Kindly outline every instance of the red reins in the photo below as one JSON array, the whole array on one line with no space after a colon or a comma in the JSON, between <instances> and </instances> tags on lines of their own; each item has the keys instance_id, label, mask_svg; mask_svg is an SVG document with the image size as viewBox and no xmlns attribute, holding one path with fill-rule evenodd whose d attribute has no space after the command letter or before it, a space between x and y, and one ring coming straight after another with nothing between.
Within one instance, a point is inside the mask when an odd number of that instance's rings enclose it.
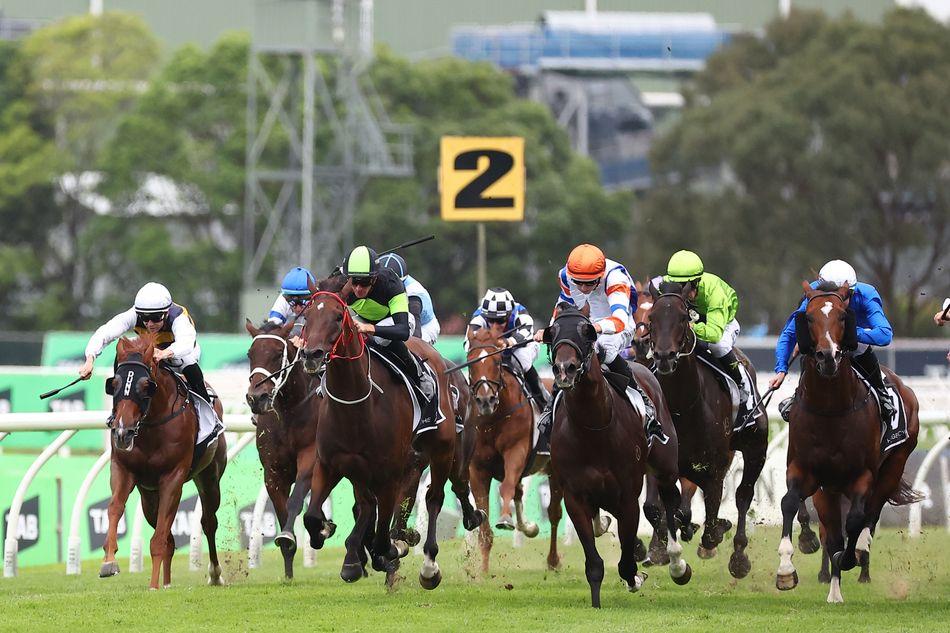
<instances>
[{"instance_id":1,"label":"red reins","mask_svg":"<svg viewBox=\"0 0 950 633\"><path fill-rule=\"evenodd\" d=\"M311 297L311 302L317 297L323 295L331 297L341 305L343 309L342 331L340 335L334 343L329 353L329 361L338 358L344 360L357 360L364 355L366 347L365 339L356 328L348 306L337 293L326 291L316 291ZM356 356L348 356L337 354L336 350L342 345L344 349L348 345L355 339L359 340L360 350Z\"/></svg>"}]
</instances>

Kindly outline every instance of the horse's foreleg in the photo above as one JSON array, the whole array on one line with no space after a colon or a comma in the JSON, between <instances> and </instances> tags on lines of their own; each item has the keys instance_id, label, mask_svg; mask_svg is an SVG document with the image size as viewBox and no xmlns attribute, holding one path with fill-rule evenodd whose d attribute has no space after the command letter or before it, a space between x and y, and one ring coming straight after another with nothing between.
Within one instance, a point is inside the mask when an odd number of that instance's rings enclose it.
<instances>
[{"instance_id":1,"label":"horse's foreleg","mask_svg":"<svg viewBox=\"0 0 950 633\"><path fill-rule=\"evenodd\" d=\"M676 486L676 475L670 474L661 477L656 480L659 495L662 501L665 512L665 526L668 531L666 535L666 554L670 565L669 570L671 577L676 584L683 585L690 581L692 573L690 565L683 558L683 548L677 539L676 530L676 515L681 502L680 493Z\"/></svg>"},{"instance_id":2,"label":"horse's foreleg","mask_svg":"<svg viewBox=\"0 0 950 633\"><path fill-rule=\"evenodd\" d=\"M481 526L487 518L487 512L483 514L473 506L470 497L472 495L468 463L465 459L465 452L462 446L463 435L458 435L457 440L457 445L455 458L450 476L451 488L461 507L462 512L463 526L467 531L471 531Z\"/></svg>"},{"instance_id":3,"label":"horse's foreleg","mask_svg":"<svg viewBox=\"0 0 950 633\"><path fill-rule=\"evenodd\" d=\"M782 536L778 550L780 561L776 576L776 585L778 589L783 590L793 589L798 583L798 576L792 561L794 550L791 539L794 520L802 501L815 492L815 485L811 477L807 481L805 476L795 461L788 464L786 473L787 493L782 497L781 505L783 520Z\"/></svg>"},{"instance_id":4,"label":"horse's foreleg","mask_svg":"<svg viewBox=\"0 0 950 633\"><path fill-rule=\"evenodd\" d=\"M172 472L161 479L159 483L159 499L156 526L150 542L150 553L152 561L152 572L150 584L150 589L158 589L159 579L159 574L163 561L168 560L169 564L165 567L164 586L169 587L171 583L170 570L170 561L174 548L174 542L171 536L171 530L180 502L182 491L182 487L187 476L184 470Z\"/></svg>"},{"instance_id":5,"label":"horse's foreleg","mask_svg":"<svg viewBox=\"0 0 950 633\"><path fill-rule=\"evenodd\" d=\"M134 485L134 481L132 475L115 461L111 462L110 482L112 494L108 508L108 531L103 548L105 555L100 570L99 577L109 577L119 573L119 567L114 558L118 548L117 539L117 531L120 520L125 511L126 503Z\"/></svg>"},{"instance_id":6,"label":"horse's foreleg","mask_svg":"<svg viewBox=\"0 0 950 633\"><path fill-rule=\"evenodd\" d=\"M354 486L354 493L356 501L356 510L354 527L345 542L346 552L340 574L341 578L346 582L354 582L362 578L366 575L364 556L365 539L369 526L376 518L376 505L375 500L370 493L359 486Z\"/></svg>"},{"instance_id":7,"label":"horse's foreleg","mask_svg":"<svg viewBox=\"0 0 950 633\"><path fill-rule=\"evenodd\" d=\"M220 505L220 480L226 460L226 449L222 443L218 450L223 453L220 457L206 467L195 479L195 484L198 490L202 508L201 525L208 544L209 555L208 584L215 586L223 584L221 577L222 573L216 550L216 532L218 525L216 513Z\"/></svg>"},{"instance_id":8,"label":"horse's foreleg","mask_svg":"<svg viewBox=\"0 0 950 633\"><path fill-rule=\"evenodd\" d=\"M662 505L669 509L670 517L679 503L679 496L677 492L676 505L671 508L660 501L659 484L656 474L648 473L646 477L646 496L643 506L644 514L653 529L653 533L650 543L648 556L642 542L638 536L637 551L637 560L642 561L644 566L653 565L667 565L670 561L666 551L668 546L667 529L675 532L675 526L671 523L667 525L668 521L664 518Z\"/></svg>"},{"instance_id":9,"label":"horse's foreleg","mask_svg":"<svg viewBox=\"0 0 950 633\"><path fill-rule=\"evenodd\" d=\"M518 487L520 483L520 477L524 467L525 456L523 450L512 450L503 454L504 470L504 476L500 484L499 490L501 498L500 516L495 526L497 529L508 530L514 530L516 525L511 516L512 504Z\"/></svg>"},{"instance_id":10,"label":"horse's foreleg","mask_svg":"<svg viewBox=\"0 0 950 633\"><path fill-rule=\"evenodd\" d=\"M475 499L476 506L479 512L483 512L487 518L489 509L489 495L491 480L491 476L488 470L484 469L473 461L470 467L470 478L471 486ZM479 527L479 543L481 554L481 571L487 574L489 567L489 560L493 542L493 533L490 524L486 519Z\"/></svg>"},{"instance_id":11,"label":"horse's foreleg","mask_svg":"<svg viewBox=\"0 0 950 633\"><path fill-rule=\"evenodd\" d=\"M709 559L715 557L717 553L717 547L723 538L723 528L718 516L722 498L723 482L721 478L709 481L708 485L703 489L705 512L704 530L697 551L698 556L703 559Z\"/></svg>"},{"instance_id":12,"label":"horse's foreleg","mask_svg":"<svg viewBox=\"0 0 950 633\"><path fill-rule=\"evenodd\" d=\"M394 579L394 575L400 564L399 554L390 536L390 531L396 501L402 492L401 481L394 481L384 488L376 491L376 525L370 554L373 570L385 572L387 585L391 584Z\"/></svg>"},{"instance_id":13,"label":"horse's foreleg","mask_svg":"<svg viewBox=\"0 0 950 633\"><path fill-rule=\"evenodd\" d=\"M304 516L304 524L310 538L310 544L313 549L321 549L325 541L332 536L336 525L327 521L322 508L324 503L341 477L339 473L331 472L319 458L315 462L311 482L311 491L310 500L307 511Z\"/></svg>"},{"instance_id":14,"label":"horse's foreleg","mask_svg":"<svg viewBox=\"0 0 950 633\"><path fill-rule=\"evenodd\" d=\"M530 521L526 522L524 519L524 510L523 499L524 493L523 482L519 481L515 492L514 501L516 525L517 529L529 538L535 538L539 533L539 526L535 523Z\"/></svg>"},{"instance_id":15,"label":"horse's foreleg","mask_svg":"<svg viewBox=\"0 0 950 633\"><path fill-rule=\"evenodd\" d=\"M638 539L637 532L639 521L639 500L637 495L621 509L617 527L621 550L621 557L618 563L618 574L627 583L627 587L630 592L637 592L645 580L645 576L639 574L637 569L636 552Z\"/></svg>"},{"instance_id":16,"label":"horse's foreleg","mask_svg":"<svg viewBox=\"0 0 950 633\"><path fill-rule=\"evenodd\" d=\"M819 519L819 535L821 543L821 564L818 579L819 583L824 584L829 584L831 579L830 564L827 545L827 531L823 523Z\"/></svg>"},{"instance_id":17,"label":"horse's foreleg","mask_svg":"<svg viewBox=\"0 0 950 633\"><path fill-rule=\"evenodd\" d=\"M560 568L560 557L557 550L558 530L559 524L562 518L562 507L563 495L552 477L549 477L550 502L547 510L551 532L549 552L547 559L548 570L556 570Z\"/></svg>"},{"instance_id":18,"label":"horse's foreleg","mask_svg":"<svg viewBox=\"0 0 950 633\"><path fill-rule=\"evenodd\" d=\"M860 534L863 538L862 549L868 552L870 545L870 530L866 526L865 508L868 495L874 482L874 478L871 472L867 471L860 476L851 486L851 505L846 519L845 528L847 537L844 551L838 564L843 572L853 569L857 564L856 549Z\"/></svg>"},{"instance_id":19,"label":"horse's foreleg","mask_svg":"<svg viewBox=\"0 0 950 633\"><path fill-rule=\"evenodd\" d=\"M431 475L429 488L426 494L426 504L428 516L428 522L426 539L423 547L424 559L420 572L419 580L422 587L426 589L434 589L441 583L441 572L436 561L439 550L437 539L437 527L438 517L442 508L445 494L444 489L452 466L453 450L447 450L431 457L430 466Z\"/></svg>"},{"instance_id":20,"label":"horse's foreleg","mask_svg":"<svg viewBox=\"0 0 950 633\"><path fill-rule=\"evenodd\" d=\"M810 522L811 518L805 501L803 500L800 504L797 517L800 527L800 534L798 540L798 550L805 554L811 554L817 552L821 547L821 540L811 527Z\"/></svg>"},{"instance_id":21,"label":"horse's foreleg","mask_svg":"<svg viewBox=\"0 0 950 633\"><path fill-rule=\"evenodd\" d=\"M297 455L296 478L291 486L282 486L280 498L283 507L278 511L276 498L274 503L281 531L275 538L275 543L280 547L285 569L285 576L288 580L293 578L293 562L297 548L296 537L294 533L294 524L303 507L304 500L310 491L313 467L316 452L306 449ZM275 495L270 495L273 500Z\"/></svg>"},{"instance_id":22,"label":"horse's foreleg","mask_svg":"<svg viewBox=\"0 0 950 633\"><path fill-rule=\"evenodd\" d=\"M820 520L825 529L825 548L831 562L831 583L827 599L828 603L839 603L843 602L840 585L841 581L841 568L838 562L845 546L841 523L841 508L840 495L828 492L822 489L815 493L813 500Z\"/></svg>"},{"instance_id":23,"label":"horse's foreleg","mask_svg":"<svg viewBox=\"0 0 950 633\"><path fill-rule=\"evenodd\" d=\"M592 607L597 608L601 607L600 591L604 576L604 563L596 548L593 530L593 519L596 514L595 510L587 505L572 494L566 493L564 499L568 514L573 524L579 540L584 550L585 558L585 574L590 587Z\"/></svg>"},{"instance_id":24,"label":"horse's foreleg","mask_svg":"<svg viewBox=\"0 0 950 633\"><path fill-rule=\"evenodd\" d=\"M692 523L692 500L697 490L697 486L693 481L681 476L680 481L681 493L680 502L677 519L680 529L680 534L683 541L687 542L691 541L699 525Z\"/></svg>"},{"instance_id":25,"label":"horse's foreleg","mask_svg":"<svg viewBox=\"0 0 950 633\"><path fill-rule=\"evenodd\" d=\"M755 484L764 466L767 446L767 439L763 434L760 441L742 451L744 463L742 478L736 490L737 523L733 542L734 550L729 562L729 571L732 576L739 579L746 577L751 569L751 563L745 551L748 541L746 530L747 516L754 496Z\"/></svg>"}]
</instances>

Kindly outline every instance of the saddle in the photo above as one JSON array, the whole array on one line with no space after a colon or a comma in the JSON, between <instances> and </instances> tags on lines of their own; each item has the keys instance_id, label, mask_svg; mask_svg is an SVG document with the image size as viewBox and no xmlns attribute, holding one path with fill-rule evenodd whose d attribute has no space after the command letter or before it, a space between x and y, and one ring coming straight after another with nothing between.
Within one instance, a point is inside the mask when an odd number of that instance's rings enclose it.
<instances>
[{"instance_id":1,"label":"saddle","mask_svg":"<svg viewBox=\"0 0 950 633\"><path fill-rule=\"evenodd\" d=\"M413 406L413 436L435 429L445 418L440 409L440 389L436 374L428 364L417 358L420 365L432 378L436 386L436 391L433 397L428 401L420 392L415 380L407 375L399 359L385 348L372 345L367 347L371 354L375 355L387 368L393 377L405 384L410 396Z\"/></svg>"}]
</instances>

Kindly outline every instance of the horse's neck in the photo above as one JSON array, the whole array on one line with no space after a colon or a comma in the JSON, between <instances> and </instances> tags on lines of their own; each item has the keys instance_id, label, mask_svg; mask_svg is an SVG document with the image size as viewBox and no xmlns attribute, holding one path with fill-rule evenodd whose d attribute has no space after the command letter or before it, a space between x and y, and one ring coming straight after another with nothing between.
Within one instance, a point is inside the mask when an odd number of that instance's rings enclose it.
<instances>
[{"instance_id":1,"label":"horse's neck","mask_svg":"<svg viewBox=\"0 0 950 633\"><path fill-rule=\"evenodd\" d=\"M279 400L276 404L281 408L282 417L288 416L293 413L296 413L299 406L309 395L311 380L305 374L301 366L298 364L291 369L286 383L280 391L278 395ZM291 418L285 418L290 422L295 421Z\"/></svg>"},{"instance_id":2,"label":"horse's neck","mask_svg":"<svg viewBox=\"0 0 950 633\"><path fill-rule=\"evenodd\" d=\"M358 358L362 344L357 338L362 335L356 334L338 355L344 357L331 359L324 375L325 388L337 398L349 401L361 399L368 393L370 385L369 380L369 365L371 361L369 346L364 347L362 355ZM353 407L348 405L337 402L331 398L330 406ZM368 404L372 401L371 397L359 404Z\"/></svg>"},{"instance_id":3,"label":"horse's neck","mask_svg":"<svg viewBox=\"0 0 950 633\"><path fill-rule=\"evenodd\" d=\"M695 354L690 354L680 358L677 363L676 370L669 376L659 375L660 381L672 409L683 409L690 408L702 401L703 383L700 367L700 363Z\"/></svg>"},{"instance_id":4,"label":"horse's neck","mask_svg":"<svg viewBox=\"0 0 950 633\"><path fill-rule=\"evenodd\" d=\"M172 376L170 371L158 367L153 371L152 375L156 385L156 391L152 398L148 416L143 420L147 423L162 421L175 410L184 404L185 395L180 393L178 381Z\"/></svg>"},{"instance_id":5,"label":"horse's neck","mask_svg":"<svg viewBox=\"0 0 950 633\"><path fill-rule=\"evenodd\" d=\"M566 391L564 397L569 419L572 423L578 423L586 427L595 427L604 426L608 423L611 412L608 387L599 362L595 355L591 360L590 365L587 370L581 377L575 387Z\"/></svg>"},{"instance_id":6,"label":"horse's neck","mask_svg":"<svg viewBox=\"0 0 950 633\"><path fill-rule=\"evenodd\" d=\"M850 358L844 357L835 375L828 377L820 375L817 369L817 364L809 358L805 360L803 372L800 381L800 397L814 409L823 411L846 410L852 406L858 394L860 381L853 371Z\"/></svg>"}]
</instances>

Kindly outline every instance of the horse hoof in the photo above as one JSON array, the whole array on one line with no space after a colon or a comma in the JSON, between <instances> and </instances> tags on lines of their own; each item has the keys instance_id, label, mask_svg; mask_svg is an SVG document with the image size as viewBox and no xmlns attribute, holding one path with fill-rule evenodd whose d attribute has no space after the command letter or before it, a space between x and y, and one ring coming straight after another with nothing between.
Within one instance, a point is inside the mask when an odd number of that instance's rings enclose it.
<instances>
[{"instance_id":1,"label":"horse hoof","mask_svg":"<svg viewBox=\"0 0 950 633\"><path fill-rule=\"evenodd\" d=\"M527 538L533 538L537 537L540 531L539 526L533 522L529 522L524 525L522 532Z\"/></svg>"},{"instance_id":2,"label":"horse hoof","mask_svg":"<svg viewBox=\"0 0 950 633\"><path fill-rule=\"evenodd\" d=\"M799 535L798 542L799 551L805 554L813 554L820 550L821 545L819 537L812 531L807 534L803 532Z\"/></svg>"},{"instance_id":3,"label":"horse hoof","mask_svg":"<svg viewBox=\"0 0 950 633\"><path fill-rule=\"evenodd\" d=\"M421 535L416 529L412 528L408 528L405 532L405 541L410 547L414 547L421 542Z\"/></svg>"},{"instance_id":4,"label":"horse hoof","mask_svg":"<svg viewBox=\"0 0 950 633\"><path fill-rule=\"evenodd\" d=\"M651 551L648 555L644 562L649 562L650 565L663 566L670 564L670 558L665 550L658 550L656 551Z\"/></svg>"},{"instance_id":5,"label":"horse hoof","mask_svg":"<svg viewBox=\"0 0 950 633\"><path fill-rule=\"evenodd\" d=\"M729 520L720 518L719 521L719 528L721 529L721 533L724 534L732 530L734 525Z\"/></svg>"},{"instance_id":6,"label":"horse hoof","mask_svg":"<svg viewBox=\"0 0 950 633\"><path fill-rule=\"evenodd\" d=\"M608 532L612 522L612 519L609 515L605 516L598 516L600 515L594 517L593 526L593 532L596 539Z\"/></svg>"},{"instance_id":7,"label":"horse hoof","mask_svg":"<svg viewBox=\"0 0 950 633\"><path fill-rule=\"evenodd\" d=\"M645 582L649 575L645 572L636 573L633 579L633 583L627 583L627 587L629 592L634 593L638 592Z\"/></svg>"},{"instance_id":8,"label":"horse hoof","mask_svg":"<svg viewBox=\"0 0 950 633\"><path fill-rule=\"evenodd\" d=\"M751 569L751 563L747 555L735 551L730 558L728 569L730 573L734 578L741 579L746 577L749 573Z\"/></svg>"},{"instance_id":9,"label":"horse hoof","mask_svg":"<svg viewBox=\"0 0 950 633\"><path fill-rule=\"evenodd\" d=\"M433 590L437 588L440 584L442 579L441 571L437 571L431 578L427 578L420 574L419 579L420 584L424 589L429 590Z\"/></svg>"},{"instance_id":10,"label":"horse hoof","mask_svg":"<svg viewBox=\"0 0 950 633\"><path fill-rule=\"evenodd\" d=\"M633 554L635 559L638 563L648 560L648 555L646 547L642 540L637 537L636 541Z\"/></svg>"},{"instance_id":11,"label":"horse hoof","mask_svg":"<svg viewBox=\"0 0 950 633\"><path fill-rule=\"evenodd\" d=\"M831 581L831 575L829 571L824 570L819 571L817 579L820 584L829 584Z\"/></svg>"},{"instance_id":12,"label":"horse hoof","mask_svg":"<svg viewBox=\"0 0 950 633\"><path fill-rule=\"evenodd\" d=\"M309 515L305 515L303 520L305 528L310 537L310 546L314 549L321 549L326 539L323 532L322 521L315 516Z\"/></svg>"},{"instance_id":13,"label":"horse hoof","mask_svg":"<svg viewBox=\"0 0 950 633\"><path fill-rule=\"evenodd\" d=\"M797 585L799 581L797 571L796 571L789 575L784 575L776 574L776 588L783 591L794 589Z\"/></svg>"},{"instance_id":14,"label":"horse hoof","mask_svg":"<svg viewBox=\"0 0 950 633\"><path fill-rule=\"evenodd\" d=\"M686 566L685 571L681 576L677 577L672 577L672 580L678 585L686 585L691 579L692 575L692 571L691 567L687 562Z\"/></svg>"},{"instance_id":15,"label":"horse hoof","mask_svg":"<svg viewBox=\"0 0 950 633\"><path fill-rule=\"evenodd\" d=\"M495 524L495 528L499 530L509 531L513 531L515 529L515 525L510 516L501 516Z\"/></svg>"},{"instance_id":16,"label":"horse hoof","mask_svg":"<svg viewBox=\"0 0 950 633\"><path fill-rule=\"evenodd\" d=\"M344 563L341 569L340 576L342 580L348 583L353 583L363 578L363 568L361 563Z\"/></svg>"},{"instance_id":17,"label":"horse hoof","mask_svg":"<svg viewBox=\"0 0 950 633\"><path fill-rule=\"evenodd\" d=\"M409 545L405 541L399 540L395 540L394 545L398 554L398 558L403 558L407 556L410 550Z\"/></svg>"},{"instance_id":18,"label":"horse hoof","mask_svg":"<svg viewBox=\"0 0 950 633\"><path fill-rule=\"evenodd\" d=\"M101 578L105 578L117 575L120 571L117 561L111 561L103 563L100 569L99 576Z\"/></svg>"},{"instance_id":19,"label":"horse hoof","mask_svg":"<svg viewBox=\"0 0 950 633\"><path fill-rule=\"evenodd\" d=\"M323 536L324 540L330 539L334 535L337 528L336 524L332 521L325 519L323 527L321 531L321 535Z\"/></svg>"},{"instance_id":20,"label":"horse hoof","mask_svg":"<svg viewBox=\"0 0 950 633\"><path fill-rule=\"evenodd\" d=\"M710 549L707 549L700 544L697 548L697 556L701 559L707 560L715 557L717 553L717 549L715 546Z\"/></svg>"},{"instance_id":21,"label":"horse hoof","mask_svg":"<svg viewBox=\"0 0 950 633\"><path fill-rule=\"evenodd\" d=\"M284 530L277 535L274 539L274 543L283 550L286 548L292 551L296 551L296 539L294 534L290 531Z\"/></svg>"},{"instance_id":22,"label":"horse hoof","mask_svg":"<svg viewBox=\"0 0 950 633\"><path fill-rule=\"evenodd\" d=\"M551 557L548 557L547 562L547 570L556 572L561 570L561 566L560 557L558 557L553 562ZM487 572L487 569L483 571Z\"/></svg>"},{"instance_id":23,"label":"horse hoof","mask_svg":"<svg viewBox=\"0 0 950 633\"><path fill-rule=\"evenodd\" d=\"M477 509L470 518L468 517L463 517L463 525L466 531L471 531L476 529L482 525L488 518L487 513L483 510Z\"/></svg>"},{"instance_id":24,"label":"horse hoof","mask_svg":"<svg viewBox=\"0 0 950 633\"><path fill-rule=\"evenodd\" d=\"M859 574L858 582L861 583L866 584L871 582L871 580L870 575L862 571L860 575Z\"/></svg>"},{"instance_id":25,"label":"horse hoof","mask_svg":"<svg viewBox=\"0 0 950 633\"><path fill-rule=\"evenodd\" d=\"M219 575L218 577L209 577L207 585L211 586L225 586L222 580Z\"/></svg>"}]
</instances>

